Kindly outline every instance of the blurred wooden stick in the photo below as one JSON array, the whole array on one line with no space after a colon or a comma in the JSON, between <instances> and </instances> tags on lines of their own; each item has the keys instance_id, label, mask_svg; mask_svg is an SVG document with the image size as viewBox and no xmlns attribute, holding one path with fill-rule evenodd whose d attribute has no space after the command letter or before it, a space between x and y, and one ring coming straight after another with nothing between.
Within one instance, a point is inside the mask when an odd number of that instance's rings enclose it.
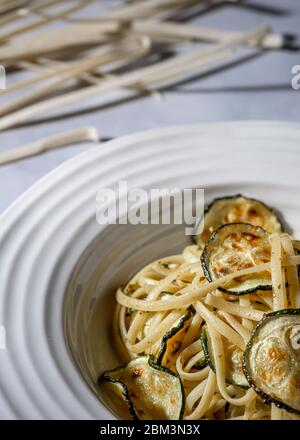
<instances>
[{"instance_id":1,"label":"blurred wooden stick","mask_svg":"<svg viewBox=\"0 0 300 440\"><path fill-rule=\"evenodd\" d=\"M133 60L142 56L149 52L151 45L149 38L142 36L129 36L117 45L113 44L101 47L101 48L85 59L76 61L68 64L63 67L58 67L33 78L26 80L8 88L0 94L4 96L32 85L47 81L48 84L40 86L37 90L30 92L26 95L19 98L7 105L0 108L0 115L12 111L20 106L23 106L49 93L70 79L77 78L82 74L90 71L97 67L114 63L121 65L122 61L127 60ZM49 85L49 80L53 81Z\"/></svg>"},{"instance_id":2,"label":"blurred wooden stick","mask_svg":"<svg viewBox=\"0 0 300 440\"><path fill-rule=\"evenodd\" d=\"M29 37L25 37L21 40L19 39L12 43L0 47L0 60L5 63L8 61L27 59L53 52L58 52L63 49L69 48L75 46L80 46L96 44L100 44L113 39L113 35L121 31L121 26L119 22L115 21L108 21L98 24L97 29L93 28L81 30L80 28L69 29L69 27L65 27L46 31L33 35Z\"/></svg>"},{"instance_id":3,"label":"blurred wooden stick","mask_svg":"<svg viewBox=\"0 0 300 440\"><path fill-rule=\"evenodd\" d=\"M132 22L131 28L132 32L142 33L147 35L155 41L156 40L163 42L166 38L183 41L191 41L195 40L216 43L223 43L232 38L241 36L242 33L207 27L202 27L186 24L167 22L159 22L152 20L137 20ZM260 40L255 39L247 41L246 44L250 46L258 46L265 48L277 49L283 46L283 35L270 33Z\"/></svg>"},{"instance_id":4,"label":"blurred wooden stick","mask_svg":"<svg viewBox=\"0 0 300 440\"><path fill-rule=\"evenodd\" d=\"M132 34L147 35L154 41L162 43L194 41L194 40L218 43L225 43L229 38L238 37L243 33L177 23L163 22L148 20L134 20L126 24L121 21L115 20L89 24L83 23L69 26L56 30L50 30L41 34L33 41L25 39L17 44L0 48L0 58L3 62L16 59L23 59L37 56L41 54L46 55L47 53L56 52L66 48L78 45L89 45L106 41L113 38L121 37L124 32L126 36L126 30ZM247 41L247 45L274 49L281 48L284 40L281 34L272 34L270 33L258 42L257 40Z\"/></svg>"},{"instance_id":5,"label":"blurred wooden stick","mask_svg":"<svg viewBox=\"0 0 300 440\"><path fill-rule=\"evenodd\" d=\"M75 5L73 5L56 14L50 15L46 17L40 18L32 23L25 25L13 30L0 34L0 44L16 36L24 33L38 28L52 21L64 18L65 17L70 14L80 10L89 3L95 0L77 0L80 2ZM33 38L37 38L34 35Z\"/></svg>"},{"instance_id":6,"label":"blurred wooden stick","mask_svg":"<svg viewBox=\"0 0 300 440\"><path fill-rule=\"evenodd\" d=\"M128 21L155 16L157 12L163 10L176 9L195 4L201 2L205 3L205 0L148 0L119 7L105 12L99 19L99 23L93 26L89 23L84 25L80 24L66 27L58 29L50 30L22 38L17 38L0 48L0 58L1 62L24 59L56 51L73 46L90 44L104 42L112 38L112 33L122 32L128 25ZM0 36L0 41L8 39L13 36L10 32ZM70 13L70 11L63 14L57 15L56 18L62 18ZM29 27L25 29L26 32L31 29ZM22 31L19 28L18 33Z\"/></svg>"},{"instance_id":7,"label":"blurred wooden stick","mask_svg":"<svg viewBox=\"0 0 300 440\"><path fill-rule=\"evenodd\" d=\"M0 19L0 26L3 26L13 22L21 19L25 16L27 17L31 15L32 13L42 11L42 10L60 2L62 1L60 0L45 0L33 5L27 5L28 1L29 0L22 0L15 10L11 12L4 17Z\"/></svg>"},{"instance_id":8,"label":"blurred wooden stick","mask_svg":"<svg viewBox=\"0 0 300 440\"><path fill-rule=\"evenodd\" d=\"M0 2L0 14L3 14L15 9L16 9L25 5L28 3L28 0L6 0Z\"/></svg>"},{"instance_id":9,"label":"blurred wooden stick","mask_svg":"<svg viewBox=\"0 0 300 440\"><path fill-rule=\"evenodd\" d=\"M51 98L45 101L37 103L8 115L1 118L0 123L0 130L22 123L34 116L75 102L84 100L92 96L112 90L119 89L123 87L134 87L139 84L148 87L154 85L159 87L170 81L204 68L227 56L235 49L250 40L263 38L270 30L267 26L262 26L254 30L245 33L238 37L234 37L223 44L213 47L197 49L190 53L174 57L169 60L159 62L153 65L138 69L132 72L126 73L117 78L107 79L98 85L88 87L80 90L67 93L62 96Z\"/></svg>"},{"instance_id":10,"label":"blurred wooden stick","mask_svg":"<svg viewBox=\"0 0 300 440\"><path fill-rule=\"evenodd\" d=\"M33 156L49 150L60 148L65 146L83 142L99 142L99 135L98 130L94 127L87 127L76 129L71 131L58 134L40 140L31 144L26 145L4 153L0 154L0 165L2 165L19 160Z\"/></svg>"}]
</instances>

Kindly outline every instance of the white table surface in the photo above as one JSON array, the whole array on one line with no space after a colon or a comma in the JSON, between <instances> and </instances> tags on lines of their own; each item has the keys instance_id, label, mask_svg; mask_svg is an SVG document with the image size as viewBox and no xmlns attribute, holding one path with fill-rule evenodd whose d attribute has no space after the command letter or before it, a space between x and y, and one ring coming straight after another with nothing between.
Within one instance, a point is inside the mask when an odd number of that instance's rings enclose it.
<instances>
[{"instance_id":1,"label":"white table surface","mask_svg":"<svg viewBox=\"0 0 300 440\"><path fill-rule=\"evenodd\" d=\"M233 59L237 60L244 57L245 61L225 70L213 69L213 75L203 75L194 81L163 93L163 99L159 101L149 96L104 109L97 109L94 99L84 102L84 108L89 110L71 117L57 118L36 124L29 124L24 127L10 130L0 133L1 152L65 130L69 130L75 127L96 126L104 136L115 137L134 132L157 127L200 122L238 120L281 120L298 122L300 117L300 90L296 91L291 88L291 69L293 65L300 64L300 51L270 51L256 57L250 52L245 50ZM250 7L240 6L223 6L194 20L195 23L232 30L246 30L263 23L269 23L275 32L283 32L300 34L300 2L296 0L255 0L244 3L251 5L264 5L275 9L274 13L267 13ZM82 144L46 153L36 157L0 167L0 213L25 190L40 178L61 163L93 145ZM77 104L76 111L81 108ZM97 1L94 10L98 8ZM279 14L277 10L284 12ZM300 46L300 36L298 42Z\"/></svg>"}]
</instances>

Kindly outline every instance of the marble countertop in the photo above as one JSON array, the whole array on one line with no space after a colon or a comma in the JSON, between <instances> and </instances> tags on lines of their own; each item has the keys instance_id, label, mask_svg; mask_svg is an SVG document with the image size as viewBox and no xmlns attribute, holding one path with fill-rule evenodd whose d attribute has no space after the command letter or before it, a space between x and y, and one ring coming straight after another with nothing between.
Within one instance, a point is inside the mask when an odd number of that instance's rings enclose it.
<instances>
[{"instance_id":1,"label":"marble countertop","mask_svg":"<svg viewBox=\"0 0 300 440\"><path fill-rule=\"evenodd\" d=\"M2 151L10 149L62 131L69 130L75 127L96 126L104 137L115 137L134 132L157 127L200 122L238 120L278 120L298 122L300 117L300 91L293 90L291 86L292 75L291 70L294 65L300 65L300 51L290 51L286 50L270 51L258 54L248 50L244 50L226 63L227 69L210 68L210 75L203 73L199 75L194 80L164 91L161 100L157 100L150 96L146 96L119 104L100 109L94 99L86 100L83 111L78 105L74 107L75 113L69 116L56 115L50 119L45 118L36 123L0 133L0 143ZM263 23L269 23L275 32L282 32L300 35L300 3L295 0L253 0L239 6L227 5L213 10L194 20L195 24L199 23L205 26L219 27L230 30L246 30ZM1 188L0 213L34 182L67 159L94 145L81 144L46 153L36 157L0 167L0 184Z\"/></svg>"}]
</instances>

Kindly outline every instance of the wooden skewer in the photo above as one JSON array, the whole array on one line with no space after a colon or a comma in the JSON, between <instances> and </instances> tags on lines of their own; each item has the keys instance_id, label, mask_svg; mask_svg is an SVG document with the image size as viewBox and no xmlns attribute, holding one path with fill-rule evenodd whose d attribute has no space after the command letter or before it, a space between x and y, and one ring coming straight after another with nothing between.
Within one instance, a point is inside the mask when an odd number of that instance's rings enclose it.
<instances>
[{"instance_id":1,"label":"wooden skewer","mask_svg":"<svg viewBox=\"0 0 300 440\"><path fill-rule=\"evenodd\" d=\"M106 34L110 32L110 40L113 32L118 33L126 28L128 21L140 18L145 18L153 16L160 10L166 10L174 8L181 8L206 0L149 0L121 7L105 12L99 19L99 23L92 28L90 24L84 25L80 24L60 29L51 30L35 35L25 38L19 38L14 40L0 49L0 60L3 62L16 59L24 59L59 50L72 46L95 43L106 42L108 38ZM0 41L13 37L11 32L0 36ZM70 14L70 10L62 16L61 14L55 17L57 19ZM25 29L26 32L32 28L29 27ZM19 28L18 33L23 32Z\"/></svg>"},{"instance_id":2,"label":"wooden skewer","mask_svg":"<svg viewBox=\"0 0 300 440\"><path fill-rule=\"evenodd\" d=\"M60 87L70 80L75 79L82 74L91 71L95 68L103 65L107 65L113 63L120 63L122 58L128 61L128 59L133 60L145 54L149 51L151 44L148 38L136 39L128 37L129 43L125 40L122 45L103 47L96 55L66 67L50 72L42 77L39 82L46 80L51 80L51 83L49 83L36 89L6 105L1 107L0 112L0 116L11 112L17 109L25 106L45 96L53 91L58 91ZM131 54L128 47L130 43L135 43L135 47L131 48Z\"/></svg>"},{"instance_id":3,"label":"wooden skewer","mask_svg":"<svg viewBox=\"0 0 300 440\"><path fill-rule=\"evenodd\" d=\"M57 14L41 18L34 22L27 25L22 26L17 29L3 33L0 37L0 44L10 39L15 36L38 28L54 20L62 19L63 18L70 14L80 10L89 3L95 0L80 0L78 4L72 6Z\"/></svg>"},{"instance_id":4,"label":"wooden skewer","mask_svg":"<svg viewBox=\"0 0 300 440\"><path fill-rule=\"evenodd\" d=\"M116 37L126 30L136 34L148 35L153 41L157 41L161 43L180 42L195 40L205 41L217 43L222 43L231 38L240 36L241 32L235 32L203 27L193 26L184 24L146 20L135 20L125 24L121 21L116 20L112 21L101 21L98 23L81 23L56 30L51 30L47 32L43 32L35 41L31 42L24 38L20 44L0 48L0 58L4 61L23 58L26 58L61 50L71 46L80 45L88 45L107 41L109 33L110 39L113 33ZM268 34L259 43L260 47L272 49L281 48L284 41L283 35L277 34ZM258 42L254 40L247 42L247 45L253 46L257 46Z\"/></svg>"},{"instance_id":5,"label":"wooden skewer","mask_svg":"<svg viewBox=\"0 0 300 440\"><path fill-rule=\"evenodd\" d=\"M42 73L42 75L49 72L56 72L57 68L61 68L66 67L66 63L64 62L42 57L40 57L36 59L36 63L28 63L28 64L32 65L27 67L31 70L33 70ZM78 76L78 79L83 80L89 84L98 84L99 82L99 78L94 77L92 72L90 73L84 73ZM104 73L103 76L105 76Z\"/></svg>"},{"instance_id":6,"label":"wooden skewer","mask_svg":"<svg viewBox=\"0 0 300 440\"><path fill-rule=\"evenodd\" d=\"M177 23L165 22L161 22L150 20L137 20L132 22L131 29L133 33L135 32L145 34L155 41L165 42L165 38L176 41L187 41L196 40L217 43L225 42L231 38L241 36L241 32L236 32L211 28L205 27L201 27ZM247 41L247 45L252 46L259 46L263 48L277 49L282 47L284 40L283 35L270 33L260 40Z\"/></svg>"},{"instance_id":7,"label":"wooden skewer","mask_svg":"<svg viewBox=\"0 0 300 440\"><path fill-rule=\"evenodd\" d=\"M36 12L41 11L48 7L58 3L62 1L60 0L46 0L41 3L35 4L31 6L29 4L27 7L28 0L23 0L21 1L19 0L19 4L17 8L12 12L4 17L0 19L0 26L3 26L23 18L24 16L28 16L32 13ZM21 7L26 6L25 9Z\"/></svg>"},{"instance_id":8,"label":"wooden skewer","mask_svg":"<svg viewBox=\"0 0 300 440\"><path fill-rule=\"evenodd\" d=\"M107 72L100 70L99 72L99 67L95 68L97 69L93 69L90 73L83 73L77 78L83 80L89 84L98 85L102 83L104 79L115 79L119 77L110 70ZM128 87L132 90L137 90L138 92L148 94L156 98L161 97L160 93L157 90L140 83L133 86ZM63 65L63 63L47 59L40 58L39 60L40 64L47 66L55 65ZM125 65L135 59L135 55L124 59L124 63L121 65ZM118 60L118 68L120 63L121 60ZM148 38L147 36L143 38Z\"/></svg>"},{"instance_id":9,"label":"wooden skewer","mask_svg":"<svg viewBox=\"0 0 300 440\"><path fill-rule=\"evenodd\" d=\"M0 154L0 165L2 165L40 154L40 153L54 149L60 148L68 145L72 145L76 143L87 142L98 142L100 141L98 130L94 127L87 127L85 128L81 128L67 132L58 134L52 136L24 146Z\"/></svg>"},{"instance_id":10,"label":"wooden skewer","mask_svg":"<svg viewBox=\"0 0 300 440\"><path fill-rule=\"evenodd\" d=\"M0 14L4 14L5 13L23 6L29 1L27 0L8 0L1 2L3 4L0 4Z\"/></svg>"},{"instance_id":11,"label":"wooden skewer","mask_svg":"<svg viewBox=\"0 0 300 440\"><path fill-rule=\"evenodd\" d=\"M98 67L89 73L83 73L77 78L83 80L89 84L98 85L102 83L104 79L116 79L118 76L114 74L109 71L108 73L101 70L99 73ZM141 93L148 94L156 98L161 98L160 93L155 89L151 88L139 83L134 86L128 88L132 90L136 90ZM39 58L39 63L45 66L53 65L63 66L64 63L51 60L47 59ZM124 61L124 65L131 62L134 57L131 58L126 58Z\"/></svg>"},{"instance_id":12,"label":"wooden skewer","mask_svg":"<svg viewBox=\"0 0 300 440\"><path fill-rule=\"evenodd\" d=\"M124 87L131 87L140 83L146 86L156 84L160 87L169 81L190 73L198 69L206 67L232 52L236 48L250 40L263 38L270 30L267 26L262 26L238 37L232 38L225 43L212 48L199 49L187 54L181 55L169 60L163 61L151 66L139 69L133 72L127 73L116 79L103 80L102 84L88 87L82 90L71 92L59 97L51 98L43 102L37 103L8 115L1 118L0 123L0 130L2 130L28 120L34 116L54 109L59 108L77 101L81 101L95 95Z\"/></svg>"},{"instance_id":13,"label":"wooden skewer","mask_svg":"<svg viewBox=\"0 0 300 440\"><path fill-rule=\"evenodd\" d=\"M40 57L36 60L39 64L32 62L22 61L19 63L20 67L42 73L42 75L17 84L5 90L1 91L1 95L3 96L39 82L51 77L59 76L66 71L71 72L74 74L74 78L83 80L89 84L96 85L100 84L103 80L103 78L107 79L112 78L116 78L118 77L110 72L97 71L101 64L100 62L96 69L91 68L91 73L86 72L90 69L85 68L83 73L74 73L74 62L71 67L63 62ZM116 54L117 67L124 66L130 63L134 60L146 54L150 49L151 43L147 37L143 36L140 42L140 49L138 48L130 53ZM135 89L141 93L148 94L156 98L160 98L161 96L158 91L139 83L129 89ZM19 105L24 104L23 98L19 98ZM81 66L84 61L79 61L77 65ZM32 101L32 96L29 95L29 101ZM0 111L0 115L4 110L4 106ZM133 42L137 38L133 35ZM39 89L37 93L41 94L41 89ZM127 42L124 39L122 46ZM107 48L103 47L100 51L102 51ZM98 74L96 78L93 73ZM5 113L10 109L7 107ZM13 106L17 104L15 100ZM120 46L118 46L118 50L120 50ZM109 64L108 59L106 64ZM130 36L128 40L132 39Z\"/></svg>"},{"instance_id":14,"label":"wooden skewer","mask_svg":"<svg viewBox=\"0 0 300 440\"><path fill-rule=\"evenodd\" d=\"M97 67L110 64L115 62L120 66L123 61L129 62L148 53L151 47L151 43L148 37L142 36L129 36L120 43L108 45L102 47L91 55L82 60L77 61L67 64L55 63L62 67L53 68L54 63L52 63L52 68L38 76L18 83L2 91L0 95L4 96L14 92L42 82L56 78L55 82L40 88L35 92L31 92L27 97L22 97L7 106L0 109L0 115L9 112L21 105L25 105L29 102L40 97L53 90L58 86L65 83L68 79L76 78L83 73L90 71ZM23 62L22 65L32 69L33 63ZM39 70L38 67L34 67Z\"/></svg>"},{"instance_id":15,"label":"wooden skewer","mask_svg":"<svg viewBox=\"0 0 300 440\"><path fill-rule=\"evenodd\" d=\"M0 61L5 62L15 60L27 59L53 52L57 52L70 47L104 43L112 39L112 34L118 34L121 30L121 24L117 21L109 21L98 24L97 29L89 29L85 27L84 29L68 27L46 31L35 35L35 39L31 36L22 38L22 40L18 39L15 43L7 44L0 48Z\"/></svg>"}]
</instances>

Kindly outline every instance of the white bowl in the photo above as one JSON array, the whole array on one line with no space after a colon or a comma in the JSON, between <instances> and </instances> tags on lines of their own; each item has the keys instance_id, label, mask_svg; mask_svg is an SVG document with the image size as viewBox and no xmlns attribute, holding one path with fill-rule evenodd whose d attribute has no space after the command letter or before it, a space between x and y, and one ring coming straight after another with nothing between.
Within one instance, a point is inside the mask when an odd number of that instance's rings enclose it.
<instances>
[{"instance_id":1,"label":"white bowl","mask_svg":"<svg viewBox=\"0 0 300 440\"><path fill-rule=\"evenodd\" d=\"M119 225L101 226L96 222L96 192L101 187L116 188L118 180L127 180L131 187L157 188L161 187L204 188L207 201L216 196L240 192L260 199L280 210L295 235L300 237L299 202L300 125L296 124L261 122L209 124L170 128L131 135L96 147L67 162L37 183L12 205L0 218L1 237L0 242L1 275L0 280L0 323L6 327L7 351L0 351L0 398L1 418L46 419L107 419L116 417L96 386L97 374L119 362L114 355L110 333L115 288L125 283L134 272L151 260L181 250L190 239L184 235L184 226Z\"/></svg>"}]
</instances>

